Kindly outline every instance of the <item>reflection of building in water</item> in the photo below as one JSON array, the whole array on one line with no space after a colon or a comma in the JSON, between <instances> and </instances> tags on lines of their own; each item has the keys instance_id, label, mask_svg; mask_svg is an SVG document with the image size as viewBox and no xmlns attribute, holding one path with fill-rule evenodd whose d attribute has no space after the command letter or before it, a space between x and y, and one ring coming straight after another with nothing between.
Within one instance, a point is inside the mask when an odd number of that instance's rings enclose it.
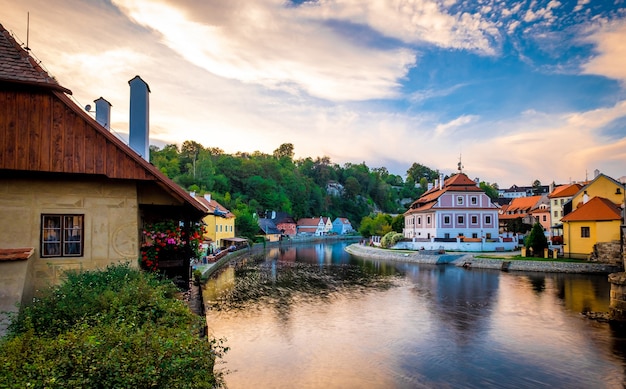
<instances>
[{"instance_id":1,"label":"reflection of building in water","mask_svg":"<svg viewBox=\"0 0 626 389\"><path fill-rule=\"evenodd\" d=\"M427 305L430 312L441 317L441 323L452 327L460 342L464 344L473 336L485 328L482 323L489 321L492 311L492 303L496 300L499 284L499 272L493 271L468 271L461 268L440 265L438 266L420 266L418 273L413 273L411 277L417 285L418 289L427 299L432 300L432 303ZM449 309L440 309L444 305Z\"/></svg>"},{"instance_id":2,"label":"reflection of building in water","mask_svg":"<svg viewBox=\"0 0 626 389\"><path fill-rule=\"evenodd\" d=\"M218 296L226 291L233 289L235 285L235 268L228 266L223 269L217 276L209 278L204 285L202 290L204 302L205 301L209 302L217 300Z\"/></svg>"},{"instance_id":3,"label":"reflection of building in water","mask_svg":"<svg viewBox=\"0 0 626 389\"><path fill-rule=\"evenodd\" d=\"M548 277L554 278L558 293L558 297L563 300L565 307L572 312L586 312L590 311L597 312L607 312L609 308L610 284L606 281L606 276L578 275L567 274L569 275L555 274Z\"/></svg>"}]
</instances>

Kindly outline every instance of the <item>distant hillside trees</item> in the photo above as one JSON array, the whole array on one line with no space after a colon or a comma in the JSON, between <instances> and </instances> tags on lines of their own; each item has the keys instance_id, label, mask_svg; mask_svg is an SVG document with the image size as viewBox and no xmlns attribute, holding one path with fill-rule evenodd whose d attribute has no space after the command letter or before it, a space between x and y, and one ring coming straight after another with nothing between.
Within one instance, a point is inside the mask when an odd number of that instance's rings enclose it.
<instances>
[{"instance_id":1,"label":"distant hillside trees","mask_svg":"<svg viewBox=\"0 0 626 389\"><path fill-rule=\"evenodd\" d=\"M287 212L297 219L304 217L328 216L332 218L347 217L358 230L363 217L376 213L401 214L407 209L401 203L401 199L415 199L425 192L428 183L439 177L439 172L416 162L408 169L406 182L401 176L392 174L384 167L370 168L363 162L359 164L347 163L342 166L332 162L327 156L313 158L309 157L294 160L294 148L292 143L281 144L271 155L259 152L228 154L218 148L206 147L194 141L185 141L180 148L172 143L161 148L150 146L150 161L162 172L186 190L194 189L201 193L209 193L237 216L236 227L238 234L254 234L254 215L262 217L273 210ZM386 231L376 228L376 235L382 235L392 230L401 232L398 222L392 228L392 221L388 221ZM339 193L327 192L328 183L340 184L344 189Z\"/></svg>"}]
</instances>

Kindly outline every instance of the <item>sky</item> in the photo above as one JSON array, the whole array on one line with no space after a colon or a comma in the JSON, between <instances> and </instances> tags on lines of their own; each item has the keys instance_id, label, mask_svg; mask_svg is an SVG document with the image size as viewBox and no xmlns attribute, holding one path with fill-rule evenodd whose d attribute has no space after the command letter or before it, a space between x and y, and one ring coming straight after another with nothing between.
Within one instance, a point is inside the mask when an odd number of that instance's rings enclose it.
<instances>
[{"instance_id":1,"label":"sky","mask_svg":"<svg viewBox=\"0 0 626 389\"><path fill-rule=\"evenodd\" d=\"M460 158L467 176L504 187L530 185L535 181L561 184L593 178L595 169L616 179L626 175L626 0L511 0L202 0L0 0L0 23L26 44L29 19L28 45L45 69L70 91L81 108L102 96L112 104L111 129L122 138L128 133L129 80L138 75L150 86L150 143L161 147L190 140L231 153L260 151L269 155L283 143L293 143L296 158L328 156L334 164L364 163L371 168L386 167L389 172L405 177L407 169L416 162L447 174L456 173Z\"/></svg>"}]
</instances>

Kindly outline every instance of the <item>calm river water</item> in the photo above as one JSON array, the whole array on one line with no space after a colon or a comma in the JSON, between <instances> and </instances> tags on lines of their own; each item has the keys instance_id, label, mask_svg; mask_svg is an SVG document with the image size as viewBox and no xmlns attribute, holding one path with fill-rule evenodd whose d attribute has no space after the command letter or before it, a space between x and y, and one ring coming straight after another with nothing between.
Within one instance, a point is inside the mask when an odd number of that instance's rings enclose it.
<instances>
[{"instance_id":1,"label":"calm river water","mask_svg":"<svg viewBox=\"0 0 626 389\"><path fill-rule=\"evenodd\" d=\"M225 381L228 388L497 388L622 388L625 382L626 354L626 339L612 330L608 324L586 319L581 311L607 311L610 287L605 276L505 272L458 268L453 266L411 264L357 259L344 252L345 243L285 246L268 250L265 266L277 272L276 261L306 263L316 265L356 265L385 276L395 284L389 288L349 288L329 293L323 298L302 298L297 295L271 302L262 299L239 307L207 311L210 332L215 338L226 338L225 346L231 347L216 368L226 372ZM235 285L235 269L229 268L205 285L204 296L208 303Z\"/></svg>"}]
</instances>

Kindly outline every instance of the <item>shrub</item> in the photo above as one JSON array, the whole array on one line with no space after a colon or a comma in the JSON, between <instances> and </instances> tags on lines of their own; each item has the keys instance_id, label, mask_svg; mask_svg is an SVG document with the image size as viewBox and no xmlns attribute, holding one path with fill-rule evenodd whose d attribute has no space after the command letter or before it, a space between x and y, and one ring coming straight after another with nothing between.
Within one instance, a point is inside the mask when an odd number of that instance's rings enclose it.
<instances>
[{"instance_id":1,"label":"shrub","mask_svg":"<svg viewBox=\"0 0 626 389\"><path fill-rule=\"evenodd\" d=\"M174 297L176 290L171 283L157 279L155 275L144 273L127 265L114 265L103 271L69 273L66 282L50 289L30 306L24 307L9 328L9 333L0 343L0 387L91 387L95 388L118 387L166 387L171 388L212 387L220 384L213 373L214 359L223 351L218 342L199 339L198 334L205 321L191 312L184 303Z\"/></svg>"},{"instance_id":2,"label":"shrub","mask_svg":"<svg viewBox=\"0 0 626 389\"><path fill-rule=\"evenodd\" d=\"M543 228L540 223L535 223L529 235L525 241L525 248L533 248L533 256L543 256L544 249L548 247L547 239L545 236Z\"/></svg>"},{"instance_id":3,"label":"shrub","mask_svg":"<svg viewBox=\"0 0 626 389\"><path fill-rule=\"evenodd\" d=\"M392 231L383 236L381 239L381 246L385 248L389 248L394 246L397 242L401 241L404 237L402 233L399 233Z\"/></svg>"}]
</instances>

